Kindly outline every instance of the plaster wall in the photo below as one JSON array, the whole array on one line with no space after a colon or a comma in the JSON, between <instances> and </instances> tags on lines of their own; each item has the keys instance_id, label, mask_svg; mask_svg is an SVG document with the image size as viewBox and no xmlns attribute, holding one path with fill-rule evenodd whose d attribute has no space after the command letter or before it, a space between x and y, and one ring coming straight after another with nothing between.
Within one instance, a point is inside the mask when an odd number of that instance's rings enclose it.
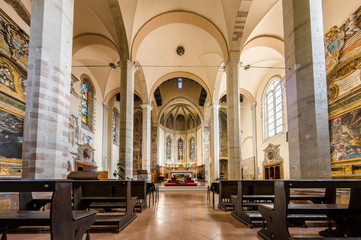
<instances>
[{"instance_id":1,"label":"plaster wall","mask_svg":"<svg viewBox=\"0 0 361 240\"><path fill-rule=\"evenodd\" d=\"M265 160L264 149L271 143L275 145L280 145L280 155L283 159L283 176L286 180L290 178L289 165L289 154L288 143L286 139L286 134L288 130L287 121L287 116L286 95L284 87L284 78L282 82L283 88L283 125L283 132L266 140L265 140L263 136L263 99L263 95L270 80L275 76L280 76L283 78L285 74L283 70L270 70L267 74L262 81L256 94L256 100L257 104L256 108L257 130L257 173L258 179L263 179L263 165L262 165Z\"/></svg>"}]
</instances>

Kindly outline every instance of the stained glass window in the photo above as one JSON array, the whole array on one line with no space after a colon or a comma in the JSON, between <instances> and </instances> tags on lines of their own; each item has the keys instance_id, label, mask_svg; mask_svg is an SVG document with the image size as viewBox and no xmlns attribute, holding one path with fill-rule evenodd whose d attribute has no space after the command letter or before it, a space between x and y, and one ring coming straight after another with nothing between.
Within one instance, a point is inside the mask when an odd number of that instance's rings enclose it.
<instances>
[{"instance_id":1,"label":"stained glass window","mask_svg":"<svg viewBox=\"0 0 361 240\"><path fill-rule=\"evenodd\" d=\"M84 83L83 81L82 86L82 103L81 101L82 107L82 112L81 121L85 124L89 123L88 122L88 87L85 81Z\"/></svg>"},{"instance_id":2,"label":"stained glass window","mask_svg":"<svg viewBox=\"0 0 361 240\"><path fill-rule=\"evenodd\" d=\"M178 160L183 160L183 141L184 140L180 139L178 141Z\"/></svg>"},{"instance_id":3,"label":"stained glass window","mask_svg":"<svg viewBox=\"0 0 361 240\"><path fill-rule=\"evenodd\" d=\"M166 158L169 159L171 158L171 140L169 136L166 141Z\"/></svg>"},{"instance_id":4,"label":"stained glass window","mask_svg":"<svg viewBox=\"0 0 361 240\"><path fill-rule=\"evenodd\" d=\"M195 139L192 137L190 140L190 158L193 159L195 158Z\"/></svg>"},{"instance_id":5,"label":"stained glass window","mask_svg":"<svg viewBox=\"0 0 361 240\"><path fill-rule=\"evenodd\" d=\"M116 117L116 113L117 112L113 111L113 122L112 131L112 135L113 143L116 143L116 119L117 121Z\"/></svg>"}]
</instances>

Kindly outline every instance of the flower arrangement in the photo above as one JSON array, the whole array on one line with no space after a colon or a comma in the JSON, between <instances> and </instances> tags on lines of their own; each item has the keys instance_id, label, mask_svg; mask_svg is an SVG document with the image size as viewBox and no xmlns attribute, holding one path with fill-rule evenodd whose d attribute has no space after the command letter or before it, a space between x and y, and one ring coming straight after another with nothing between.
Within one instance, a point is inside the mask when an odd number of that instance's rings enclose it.
<instances>
[{"instance_id":1,"label":"flower arrangement","mask_svg":"<svg viewBox=\"0 0 361 240\"><path fill-rule=\"evenodd\" d=\"M185 181L182 179L180 179L180 181L179 179L177 183L180 184L185 184Z\"/></svg>"}]
</instances>

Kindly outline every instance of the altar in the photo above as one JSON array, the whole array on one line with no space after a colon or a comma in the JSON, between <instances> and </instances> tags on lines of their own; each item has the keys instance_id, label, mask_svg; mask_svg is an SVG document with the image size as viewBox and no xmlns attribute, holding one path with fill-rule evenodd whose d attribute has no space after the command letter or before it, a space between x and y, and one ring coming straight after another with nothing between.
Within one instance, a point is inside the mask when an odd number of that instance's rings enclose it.
<instances>
[{"instance_id":1,"label":"altar","mask_svg":"<svg viewBox=\"0 0 361 240\"><path fill-rule=\"evenodd\" d=\"M171 174L171 178L181 179L192 178L192 172L185 172L178 171L176 172L172 172Z\"/></svg>"}]
</instances>

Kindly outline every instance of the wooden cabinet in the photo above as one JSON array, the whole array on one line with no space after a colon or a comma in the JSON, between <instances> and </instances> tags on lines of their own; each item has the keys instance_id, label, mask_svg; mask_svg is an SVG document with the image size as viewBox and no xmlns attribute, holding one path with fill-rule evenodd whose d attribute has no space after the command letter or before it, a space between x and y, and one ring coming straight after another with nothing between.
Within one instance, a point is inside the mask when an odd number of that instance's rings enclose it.
<instances>
[{"instance_id":1,"label":"wooden cabinet","mask_svg":"<svg viewBox=\"0 0 361 240\"><path fill-rule=\"evenodd\" d=\"M272 162L263 165L264 175L264 179L283 179L283 173L282 162Z\"/></svg>"}]
</instances>

